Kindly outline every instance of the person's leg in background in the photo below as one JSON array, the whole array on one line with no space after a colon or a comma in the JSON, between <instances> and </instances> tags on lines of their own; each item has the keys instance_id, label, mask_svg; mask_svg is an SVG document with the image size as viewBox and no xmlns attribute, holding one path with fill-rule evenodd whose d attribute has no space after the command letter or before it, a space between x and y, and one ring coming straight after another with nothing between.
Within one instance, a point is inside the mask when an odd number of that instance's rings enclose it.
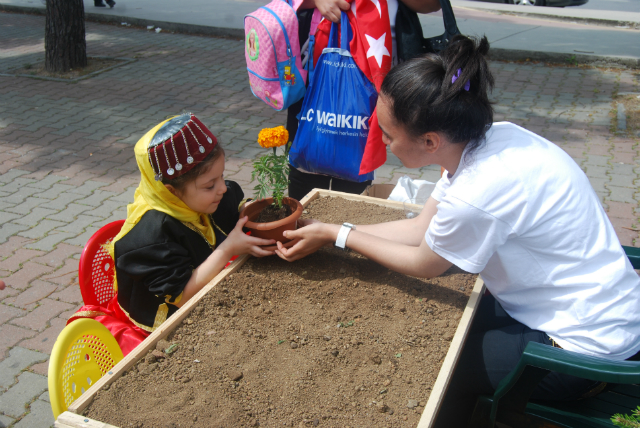
<instances>
[{"instance_id":1,"label":"person's leg in background","mask_svg":"<svg viewBox=\"0 0 640 428\"><path fill-rule=\"evenodd\" d=\"M289 165L290 169L289 174L289 186L288 190L289 196L297 200L301 200L305 196L314 188L329 189L337 191L355 194L360 194L371 184L371 180L361 183L348 181L330 177L325 175L305 173Z\"/></svg>"},{"instance_id":2,"label":"person's leg in background","mask_svg":"<svg viewBox=\"0 0 640 428\"><path fill-rule=\"evenodd\" d=\"M334 178L333 177L331 184L331 190L355 194L360 194L373 182L370 180L363 182L355 182Z\"/></svg>"},{"instance_id":3,"label":"person's leg in background","mask_svg":"<svg viewBox=\"0 0 640 428\"><path fill-rule=\"evenodd\" d=\"M532 341L552 346L549 337L543 332L531 329L510 317L491 295L485 295L482 299L470 333L452 377L450 384L435 424L436 428L453 427L466 427L474 407L478 395L492 395L499 383L516 365L528 342ZM599 384L592 381L552 372L542 381L532 395L533 399L564 400L576 400Z\"/></svg>"},{"instance_id":4,"label":"person's leg in background","mask_svg":"<svg viewBox=\"0 0 640 428\"><path fill-rule=\"evenodd\" d=\"M289 184L288 191L289 197L300 200L310 192L313 188L329 189L331 179L332 178L324 175L304 173L289 165L290 168L289 173Z\"/></svg>"}]
</instances>

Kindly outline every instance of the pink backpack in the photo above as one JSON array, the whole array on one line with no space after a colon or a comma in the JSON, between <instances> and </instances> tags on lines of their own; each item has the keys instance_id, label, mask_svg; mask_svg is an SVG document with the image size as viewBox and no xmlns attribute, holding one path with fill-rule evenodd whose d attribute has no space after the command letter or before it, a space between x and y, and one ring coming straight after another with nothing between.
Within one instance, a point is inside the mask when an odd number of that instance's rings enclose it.
<instances>
[{"instance_id":1,"label":"pink backpack","mask_svg":"<svg viewBox=\"0 0 640 428\"><path fill-rule=\"evenodd\" d=\"M245 56L251 89L254 95L278 111L286 109L292 104L303 98L307 76L307 71L303 69L300 56L300 49L298 37L298 22L295 10L290 0L273 0L268 4L245 16L244 24L245 28Z\"/></svg>"}]
</instances>

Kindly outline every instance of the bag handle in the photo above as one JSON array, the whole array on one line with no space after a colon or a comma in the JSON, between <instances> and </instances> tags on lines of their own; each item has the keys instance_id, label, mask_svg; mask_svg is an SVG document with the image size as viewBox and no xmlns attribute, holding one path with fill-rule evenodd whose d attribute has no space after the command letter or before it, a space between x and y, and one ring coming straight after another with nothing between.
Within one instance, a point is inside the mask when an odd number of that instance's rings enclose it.
<instances>
[{"instance_id":1,"label":"bag handle","mask_svg":"<svg viewBox=\"0 0 640 428\"><path fill-rule=\"evenodd\" d=\"M451 4L449 0L440 0L444 23L445 25L445 31L452 37L457 34L460 34L460 30L458 29L456 20Z\"/></svg>"},{"instance_id":2,"label":"bag handle","mask_svg":"<svg viewBox=\"0 0 640 428\"><path fill-rule=\"evenodd\" d=\"M458 29L456 19L451 4L449 0L440 0L440 3L443 17L445 32L441 36L427 39L431 46L429 46L433 52L439 52L445 48L448 43L455 35L460 34L460 30Z\"/></svg>"},{"instance_id":3,"label":"bag handle","mask_svg":"<svg viewBox=\"0 0 640 428\"><path fill-rule=\"evenodd\" d=\"M340 24L332 23L330 31L328 44L327 47L330 48L339 48L348 52L350 52L349 43L351 32L351 28L349 20L346 12L342 11L341 14L341 20ZM338 24L340 27L340 45L338 45L337 35L338 29Z\"/></svg>"},{"instance_id":4,"label":"bag handle","mask_svg":"<svg viewBox=\"0 0 640 428\"><path fill-rule=\"evenodd\" d=\"M350 35L351 28L347 13L343 11L341 13L341 21L340 25L341 29L341 49L348 51L350 51L349 43Z\"/></svg>"},{"instance_id":5,"label":"bag handle","mask_svg":"<svg viewBox=\"0 0 640 428\"><path fill-rule=\"evenodd\" d=\"M338 26L336 23L332 23L330 28L330 32L327 47L330 48L337 48L338 46L337 38Z\"/></svg>"}]
</instances>

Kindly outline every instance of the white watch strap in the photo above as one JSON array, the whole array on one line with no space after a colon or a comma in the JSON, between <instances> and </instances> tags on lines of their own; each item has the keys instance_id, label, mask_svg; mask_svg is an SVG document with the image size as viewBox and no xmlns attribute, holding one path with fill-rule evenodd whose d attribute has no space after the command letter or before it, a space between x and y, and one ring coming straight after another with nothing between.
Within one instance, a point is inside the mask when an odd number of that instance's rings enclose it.
<instances>
[{"instance_id":1,"label":"white watch strap","mask_svg":"<svg viewBox=\"0 0 640 428\"><path fill-rule=\"evenodd\" d=\"M340 248L345 249L346 245L347 238L352 228L348 226L342 225L337 236L336 243L335 241L335 246Z\"/></svg>"}]
</instances>

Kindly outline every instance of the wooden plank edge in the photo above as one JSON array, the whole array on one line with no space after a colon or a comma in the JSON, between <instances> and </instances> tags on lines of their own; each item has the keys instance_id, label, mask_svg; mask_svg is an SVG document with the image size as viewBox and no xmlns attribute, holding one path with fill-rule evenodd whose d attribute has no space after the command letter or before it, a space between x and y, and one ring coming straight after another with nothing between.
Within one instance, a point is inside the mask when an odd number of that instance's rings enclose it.
<instances>
[{"instance_id":1,"label":"wooden plank edge","mask_svg":"<svg viewBox=\"0 0 640 428\"><path fill-rule=\"evenodd\" d=\"M320 193L319 193L321 189L315 188L314 188L301 200L300 201L301 205L305 208L307 207L309 203L316 199L320 197Z\"/></svg>"},{"instance_id":2,"label":"wooden plank edge","mask_svg":"<svg viewBox=\"0 0 640 428\"><path fill-rule=\"evenodd\" d=\"M105 423L98 421L67 411L59 415L54 425L55 428L119 428L115 426Z\"/></svg>"},{"instance_id":3,"label":"wooden plank edge","mask_svg":"<svg viewBox=\"0 0 640 428\"><path fill-rule=\"evenodd\" d=\"M359 195L335 191L331 190L319 189L313 189L317 190L320 197L340 197L349 200L365 202L396 209L403 209L403 202L393 201L385 199L377 198L369 196Z\"/></svg>"},{"instance_id":4,"label":"wooden plank edge","mask_svg":"<svg viewBox=\"0 0 640 428\"><path fill-rule=\"evenodd\" d=\"M103 387L111 384L155 346L158 341L166 337L197 305L204 295L222 280L240 268L251 255L244 255L239 257L226 269L221 272L166 322L155 331L119 363L106 375L101 378L88 390L75 401L71 405L66 413L79 414L91 403L96 393ZM400 209L404 208L402 202L392 201L373 197L315 188L300 201L305 208L313 201L321 197L340 197L350 200L366 202L387 207ZM99 422L104 427L112 427L110 425Z\"/></svg>"},{"instance_id":5,"label":"wooden plank edge","mask_svg":"<svg viewBox=\"0 0 640 428\"><path fill-rule=\"evenodd\" d=\"M465 341L469 331L476 311L485 288L482 280L479 275L470 296L442 365L418 424L417 428L431 428L435 420L445 395L453 372L458 362Z\"/></svg>"},{"instance_id":6,"label":"wooden plank edge","mask_svg":"<svg viewBox=\"0 0 640 428\"><path fill-rule=\"evenodd\" d=\"M160 340L164 338L179 325L182 320L197 306L202 298L222 280L236 271L251 257L248 253L239 257L228 267L224 269L215 277L192 298L176 312L106 374L101 378L76 400L70 406L68 411L78 414L82 412L91 402L98 391L103 387L110 384L136 363L140 359L151 349L155 347L156 343Z\"/></svg>"}]
</instances>

